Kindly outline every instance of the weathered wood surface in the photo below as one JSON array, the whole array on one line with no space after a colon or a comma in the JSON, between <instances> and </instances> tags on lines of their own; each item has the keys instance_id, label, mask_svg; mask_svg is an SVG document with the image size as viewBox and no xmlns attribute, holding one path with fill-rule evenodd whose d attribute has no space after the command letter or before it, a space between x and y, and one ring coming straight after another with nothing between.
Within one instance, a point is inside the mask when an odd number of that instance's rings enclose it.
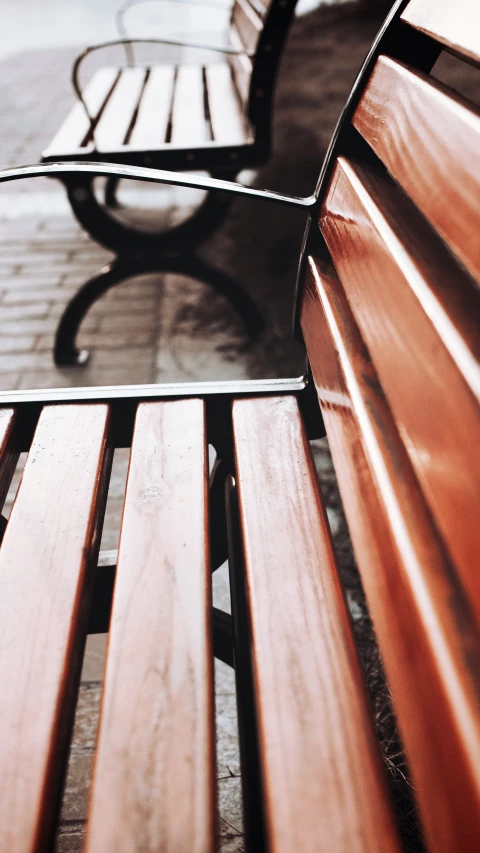
<instances>
[{"instance_id":1,"label":"weathered wood surface","mask_svg":"<svg viewBox=\"0 0 480 853\"><path fill-rule=\"evenodd\" d=\"M87 853L103 853L107 850L182 853L211 853L214 849L215 819L215 772L211 630L211 586L208 538L206 444L203 402L196 400L143 404L138 409L128 478L106 666L106 673L86 849Z\"/></svg>"},{"instance_id":2,"label":"weathered wood surface","mask_svg":"<svg viewBox=\"0 0 480 853\"><path fill-rule=\"evenodd\" d=\"M107 449L108 409L105 405L47 406L41 415L0 552L0 677L3 687L0 699L0 770L2 781L0 800L0 849L14 853L36 853L50 848L49 840L60 791L78 675L84 643L89 600L98 550L106 493L110 454Z\"/></svg>"},{"instance_id":3,"label":"weathered wood surface","mask_svg":"<svg viewBox=\"0 0 480 853\"><path fill-rule=\"evenodd\" d=\"M301 321L351 535L411 767L414 784L432 850L448 853L453 850L475 851L480 830L480 680L470 662L480 659L480 642L477 624L432 520L374 368L334 269L310 258L308 266Z\"/></svg>"},{"instance_id":4,"label":"weathered wood surface","mask_svg":"<svg viewBox=\"0 0 480 853\"><path fill-rule=\"evenodd\" d=\"M454 2L450 0L411 0L401 16L402 20L439 41L449 49L477 63L480 63L480 6L477 0L458 0Z\"/></svg>"},{"instance_id":5,"label":"weathered wood surface","mask_svg":"<svg viewBox=\"0 0 480 853\"><path fill-rule=\"evenodd\" d=\"M356 319L369 351L427 501L457 569L474 611L480 622L480 574L474 568L480 548L480 452L479 363L478 291L430 232L398 190L387 180L342 158L338 161L323 208L321 226Z\"/></svg>"},{"instance_id":6,"label":"weathered wood surface","mask_svg":"<svg viewBox=\"0 0 480 853\"><path fill-rule=\"evenodd\" d=\"M310 449L295 398L289 397L235 401L233 419L239 501L245 555L247 595L252 631L255 700L258 711L260 762L269 851L287 853L299 849L308 853L319 850L319 839L324 850L348 853L399 850L356 651Z\"/></svg>"},{"instance_id":7,"label":"weathered wood surface","mask_svg":"<svg viewBox=\"0 0 480 853\"><path fill-rule=\"evenodd\" d=\"M480 281L480 242L478 238L478 213L480 209L480 115L454 97L450 96L445 88L386 56L380 56L353 118L353 123L383 162L389 171L475 277Z\"/></svg>"}]
</instances>

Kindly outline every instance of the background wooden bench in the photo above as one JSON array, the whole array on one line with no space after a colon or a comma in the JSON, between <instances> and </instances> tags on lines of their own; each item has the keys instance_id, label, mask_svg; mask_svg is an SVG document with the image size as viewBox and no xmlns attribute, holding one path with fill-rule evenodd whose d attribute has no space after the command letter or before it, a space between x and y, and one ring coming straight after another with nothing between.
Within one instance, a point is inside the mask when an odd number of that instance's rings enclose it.
<instances>
[{"instance_id":1,"label":"background wooden bench","mask_svg":"<svg viewBox=\"0 0 480 853\"><path fill-rule=\"evenodd\" d=\"M19 450L29 449L25 471L0 550L0 676L9 687L0 700L0 767L5 781L0 798L0 847L19 853L47 848L62 780L79 667L95 586L98 547L112 447L132 446L110 627L105 681L86 845L86 850L213 850L215 826L210 561L207 443L214 445L224 465L247 850L258 851L401 851L401 847L309 443L321 430L311 383L292 380L0 393L0 488L5 494ZM480 477L478 226L480 220L479 111L429 74L443 45L480 67L480 42L472 42L473 0L431 4L430 0L398 2L374 46L346 107L314 197L299 200L234 185L230 192L301 207L310 215L297 297L297 331L303 334L355 551L400 726L428 848L441 853L477 851L480 832L480 595L478 578ZM79 167L36 167L0 174L0 181ZM183 176L130 169L131 177L183 184ZM448 29L452 7L464 20L469 39ZM215 187L215 181L195 177L191 185Z\"/></svg>"}]
</instances>

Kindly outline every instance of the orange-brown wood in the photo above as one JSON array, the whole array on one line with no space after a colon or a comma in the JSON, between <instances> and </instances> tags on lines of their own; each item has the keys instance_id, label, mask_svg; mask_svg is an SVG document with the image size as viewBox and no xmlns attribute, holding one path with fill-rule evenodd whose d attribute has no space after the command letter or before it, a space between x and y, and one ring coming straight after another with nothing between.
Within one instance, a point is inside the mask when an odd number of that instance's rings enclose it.
<instances>
[{"instance_id":1,"label":"orange-brown wood","mask_svg":"<svg viewBox=\"0 0 480 853\"><path fill-rule=\"evenodd\" d=\"M478 238L478 219L480 208L480 115L461 102L439 84L434 84L426 77L385 56L380 56L353 118L353 123L387 167L390 172L476 278L480 281L480 242Z\"/></svg>"},{"instance_id":2,"label":"orange-brown wood","mask_svg":"<svg viewBox=\"0 0 480 853\"><path fill-rule=\"evenodd\" d=\"M90 853L144 851L211 853L214 849L215 809L215 774L211 629L211 585L208 541L206 445L203 402L190 400L139 405L136 421L119 552L93 788L86 850Z\"/></svg>"},{"instance_id":3,"label":"orange-brown wood","mask_svg":"<svg viewBox=\"0 0 480 853\"><path fill-rule=\"evenodd\" d=\"M142 96L134 126L130 136L129 146L145 150L154 149L166 142L167 131L172 103L175 69L173 65L165 65L151 68Z\"/></svg>"},{"instance_id":4,"label":"orange-brown wood","mask_svg":"<svg viewBox=\"0 0 480 853\"><path fill-rule=\"evenodd\" d=\"M125 143L130 129L141 97L146 75L145 68L124 68L118 81L102 113L94 132L96 148L100 151L108 151L115 150Z\"/></svg>"},{"instance_id":5,"label":"orange-brown wood","mask_svg":"<svg viewBox=\"0 0 480 853\"><path fill-rule=\"evenodd\" d=\"M178 68L175 86L172 116L171 142L188 148L192 148L205 142L210 136L206 122L204 103L204 94L203 71L202 66L190 65L185 65Z\"/></svg>"},{"instance_id":6,"label":"orange-brown wood","mask_svg":"<svg viewBox=\"0 0 480 853\"><path fill-rule=\"evenodd\" d=\"M98 552L108 476L110 453L107 448L108 409L105 405L50 406L42 412L0 552L0 676L2 687L0 702L0 771L2 782L0 797L0 849L14 853L35 853L48 849L65 759L76 687L84 644L89 593Z\"/></svg>"},{"instance_id":7,"label":"orange-brown wood","mask_svg":"<svg viewBox=\"0 0 480 853\"><path fill-rule=\"evenodd\" d=\"M458 0L454 2L450 0L411 0L401 15L402 20L439 41L452 51L460 54L476 62L480 62L480 6L477 0Z\"/></svg>"},{"instance_id":8,"label":"orange-brown wood","mask_svg":"<svg viewBox=\"0 0 480 853\"><path fill-rule=\"evenodd\" d=\"M81 147L89 136L90 122L82 103L76 103L63 124L51 142L44 156L62 155L66 151ZM91 118L97 119L119 76L119 69L112 67L105 67L97 70L83 92L83 97Z\"/></svg>"},{"instance_id":9,"label":"orange-brown wood","mask_svg":"<svg viewBox=\"0 0 480 853\"><path fill-rule=\"evenodd\" d=\"M399 850L358 661L309 445L295 398L287 397L243 400L234 402L233 420L240 512L245 555L247 595L250 612L255 699L258 716L261 775L265 801L268 850L272 853L327 851L350 853Z\"/></svg>"},{"instance_id":10,"label":"orange-brown wood","mask_svg":"<svg viewBox=\"0 0 480 853\"><path fill-rule=\"evenodd\" d=\"M438 242L429 237L429 231L397 189L386 180L341 158L338 163L323 206L321 226L356 319L366 343L422 488L476 613L480 620L480 574L475 569L477 556L480 551L480 409L474 393L479 391L479 363L478 292Z\"/></svg>"},{"instance_id":11,"label":"orange-brown wood","mask_svg":"<svg viewBox=\"0 0 480 853\"><path fill-rule=\"evenodd\" d=\"M309 259L301 316L301 322L356 555L411 766L414 782L432 851L476 851L480 832L480 680L471 660L480 660L480 639L478 629L432 521L379 382L340 283L333 269Z\"/></svg>"},{"instance_id":12,"label":"orange-brown wood","mask_svg":"<svg viewBox=\"0 0 480 853\"><path fill-rule=\"evenodd\" d=\"M209 113L212 130L212 135L215 142L222 145L239 145L246 144L248 140L247 127L247 122L244 116L243 108L234 83L230 66L226 63L217 63L205 67Z\"/></svg>"},{"instance_id":13,"label":"orange-brown wood","mask_svg":"<svg viewBox=\"0 0 480 853\"><path fill-rule=\"evenodd\" d=\"M235 0L232 16L232 26L237 30L242 44L247 53L254 53L259 35L263 27L263 23L262 19L247 0Z\"/></svg>"}]
</instances>

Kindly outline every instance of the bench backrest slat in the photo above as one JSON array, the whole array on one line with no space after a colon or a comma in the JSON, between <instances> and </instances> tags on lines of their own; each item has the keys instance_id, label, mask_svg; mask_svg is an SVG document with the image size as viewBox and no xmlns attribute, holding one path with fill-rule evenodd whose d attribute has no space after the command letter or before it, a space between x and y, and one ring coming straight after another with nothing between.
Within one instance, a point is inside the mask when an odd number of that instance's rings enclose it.
<instances>
[{"instance_id":1,"label":"bench backrest slat","mask_svg":"<svg viewBox=\"0 0 480 853\"><path fill-rule=\"evenodd\" d=\"M40 418L0 553L0 675L3 687L0 708L2 795L0 802L0 849L16 853L50 849L53 822L60 793L84 643L89 604L98 552L99 534L106 498L110 455L106 445L109 416L107 405L57 406L45 408Z\"/></svg>"},{"instance_id":2,"label":"bench backrest slat","mask_svg":"<svg viewBox=\"0 0 480 853\"><path fill-rule=\"evenodd\" d=\"M349 850L359 853L400 850L378 759L364 687L313 462L296 400L292 397L236 401L232 409L238 491L244 549L247 606L249 614L260 763L268 850L285 853L300 849L307 851L326 850Z\"/></svg>"},{"instance_id":3,"label":"bench backrest slat","mask_svg":"<svg viewBox=\"0 0 480 853\"><path fill-rule=\"evenodd\" d=\"M297 0L272 0L268 3L261 0L265 10L263 17L249 0L235 0L232 12L230 34L231 46L254 54L252 60L244 55L229 58L233 76L249 118L257 129L257 137L268 145L270 130L269 123L274 86L283 47L294 13Z\"/></svg>"},{"instance_id":4,"label":"bench backrest slat","mask_svg":"<svg viewBox=\"0 0 480 853\"><path fill-rule=\"evenodd\" d=\"M369 353L362 338L345 293L333 267L310 258L302 308L302 326L321 405L351 535L393 696L402 734L433 849L441 851L471 850L471 840L478 838L479 826L477 769L480 755L479 687L470 663L480 656L480 641L477 627L428 508Z\"/></svg>"},{"instance_id":5,"label":"bench backrest slat","mask_svg":"<svg viewBox=\"0 0 480 853\"><path fill-rule=\"evenodd\" d=\"M263 22L261 17L248 0L235 0L232 13L231 26L236 32L244 49L249 53L254 53L256 48L259 36L263 28Z\"/></svg>"},{"instance_id":6,"label":"bench backrest slat","mask_svg":"<svg viewBox=\"0 0 480 853\"><path fill-rule=\"evenodd\" d=\"M94 778L86 847L88 853L119 849L130 850L195 851L214 850L216 805L211 632L211 583L208 541L206 444L204 407L200 399L139 405L136 418L118 560Z\"/></svg>"},{"instance_id":7,"label":"bench backrest slat","mask_svg":"<svg viewBox=\"0 0 480 853\"><path fill-rule=\"evenodd\" d=\"M380 56L353 118L353 123L388 169L392 175L475 277L480 280L480 246L477 216L480 205L480 114L430 79L385 56Z\"/></svg>"},{"instance_id":8,"label":"bench backrest slat","mask_svg":"<svg viewBox=\"0 0 480 853\"><path fill-rule=\"evenodd\" d=\"M454 52L476 62L480 62L480 6L477 0L458 0L454 3L449 0L411 0L401 15L401 19L415 28L437 40Z\"/></svg>"},{"instance_id":9,"label":"bench backrest slat","mask_svg":"<svg viewBox=\"0 0 480 853\"><path fill-rule=\"evenodd\" d=\"M452 259L393 184L372 171L341 158L337 164L322 212L322 230L363 336L433 514L454 559L463 582L472 598L472 605L480 620L480 573L472 571L472 554L480 552L480 500L478 473L480 469L480 408L473 390L480 394L480 348L478 318L466 312L479 304L480 295ZM473 338L474 350L468 348L468 333ZM468 331L462 338L463 324Z\"/></svg>"},{"instance_id":10,"label":"bench backrest slat","mask_svg":"<svg viewBox=\"0 0 480 853\"><path fill-rule=\"evenodd\" d=\"M300 320L315 380L355 551L377 633L412 774L428 844L439 853L475 849L480 832L479 717L480 579L477 567L480 548L480 255L478 244L480 221L480 115L477 108L429 74L442 46L479 66L479 6L472 0L412 0L407 4L398 3L370 54L345 109L324 168L320 187L318 226L311 234Z\"/></svg>"}]
</instances>

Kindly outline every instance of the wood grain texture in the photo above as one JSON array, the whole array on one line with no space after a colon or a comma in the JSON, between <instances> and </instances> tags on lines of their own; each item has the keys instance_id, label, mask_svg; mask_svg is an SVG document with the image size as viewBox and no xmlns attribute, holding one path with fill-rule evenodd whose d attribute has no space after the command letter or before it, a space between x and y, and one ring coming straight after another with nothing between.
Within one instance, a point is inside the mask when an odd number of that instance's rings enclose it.
<instances>
[{"instance_id":1,"label":"wood grain texture","mask_svg":"<svg viewBox=\"0 0 480 853\"><path fill-rule=\"evenodd\" d=\"M418 221L408 202L390 182L340 158L322 209L321 227L363 337L367 345L393 414L428 503L477 615L480 620L480 574L475 570L476 556L480 551L480 409L474 393L479 390L478 292L436 240L432 242L428 227Z\"/></svg>"},{"instance_id":2,"label":"wood grain texture","mask_svg":"<svg viewBox=\"0 0 480 853\"><path fill-rule=\"evenodd\" d=\"M213 853L215 829L215 773L211 631L211 583L208 539L206 442L203 404L199 399L140 405L137 414L127 486L106 667L106 672L86 848L87 853L140 850L144 853Z\"/></svg>"},{"instance_id":3,"label":"wood grain texture","mask_svg":"<svg viewBox=\"0 0 480 853\"><path fill-rule=\"evenodd\" d=\"M450 0L410 0L400 19L437 40L453 51L460 54L477 63L480 63L480 6L476 0L458 0L454 2Z\"/></svg>"},{"instance_id":4,"label":"wood grain texture","mask_svg":"<svg viewBox=\"0 0 480 853\"><path fill-rule=\"evenodd\" d=\"M353 118L353 123L398 182L477 280L480 280L480 243L478 236L480 205L480 115L449 94L447 89L428 80L426 76L413 72L403 65L385 56L380 56Z\"/></svg>"},{"instance_id":5,"label":"wood grain texture","mask_svg":"<svg viewBox=\"0 0 480 853\"><path fill-rule=\"evenodd\" d=\"M172 104L175 69L173 65L165 65L151 68L142 96L134 126L129 141L130 146L148 151L164 144L166 139Z\"/></svg>"},{"instance_id":6,"label":"wood grain texture","mask_svg":"<svg viewBox=\"0 0 480 853\"><path fill-rule=\"evenodd\" d=\"M44 156L65 155L85 144L89 134L90 122L81 103L77 102L51 142ZM104 67L96 71L91 80L84 90L83 96L91 118L96 119L101 111L119 75L119 69L112 67Z\"/></svg>"},{"instance_id":7,"label":"wood grain texture","mask_svg":"<svg viewBox=\"0 0 480 853\"><path fill-rule=\"evenodd\" d=\"M125 143L134 119L135 112L139 103L145 80L146 71L142 68L124 68L112 94L99 120L94 133L96 148L100 151L114 151Z\"/></svg>"},{"instance_id":8,"label":"wood grain texture","mask_svg":"<svg viewBox=\"0 0 480 853\"><path fill-rule=\"evenodd\" d=\"M2 781L0 800L0 849L14 853L32 853L49 849L50 834L60 789L75 695L84 643L90 591L99 545L111 453L107 449L108 407L101 405L47 406L41 415L0 551L0 677L3 687L0 702L0 770Z\"/></svg>"},{"instance_id":9,"label":"wood grain texture","mask_svg":"<svg viewBox=\"0 0 480 853\"><path fill-rule=\"evenodd\" d=\"M210 136L207 128L204 105L204 94L203 67L194 65L185 65L178 68L175 86L172 116L172 123L171 140L173 144L180 145L185 148L193 148L197 145L204 143Z\"/></svg>"},{"instance_id":10,"label":"wood grain texture","mask_svg":"<svg viewBox=\"0 0 480 853\"><path fill-rule=\"evenodd\" d=\"M235 0L233 8L231 21L232 27L236 29L243 47L249 53L254 53L256 48L259 35L263 28L263 22L261 17L254 9L247 0Z\"/></svg>"},{"instance_id":11,"label":"wood grain texture","mask_svg":"<svg viewBox=\"0 0 480 853\"><path fill-rule=\"evenodd\" d=\"M242 106L232 76L231 68L229 64L218 63L210 65L205 68L209 111L213 138L216 143L223 145L239 145L246 144L248 140L247 127L247 122L244 116Z\"/></svg>"},{"instance_id":12,"label":"wood grain texture","mask_svg":"<svg viewBox=\"0 0 480 853\"><path fill-rule=\"evenodd\" d=\"M430 845L429 849L445 853L477 850L480 827L480 677L472 661L480 659L480 639L478 629L432 521L372 363L340 283L332 267L327 267L310 258L302 307L301 322L357 560L375 626Z\"/></svg>"},{"instance_id":13,"label":"wood grain texture","mask_svg":"<svg viewBox=\"0 0 480 853\"><path fill-rule=\"evenodd\" d=\"M240 512L245 555L247 592L252 630L252 653L268 843L270 853L288 853L300 849L306 853L322 850L349 853L399 850L351 629L308 442L295 397L236 400L232 410Z\"/></svg>"}]
</instances>

